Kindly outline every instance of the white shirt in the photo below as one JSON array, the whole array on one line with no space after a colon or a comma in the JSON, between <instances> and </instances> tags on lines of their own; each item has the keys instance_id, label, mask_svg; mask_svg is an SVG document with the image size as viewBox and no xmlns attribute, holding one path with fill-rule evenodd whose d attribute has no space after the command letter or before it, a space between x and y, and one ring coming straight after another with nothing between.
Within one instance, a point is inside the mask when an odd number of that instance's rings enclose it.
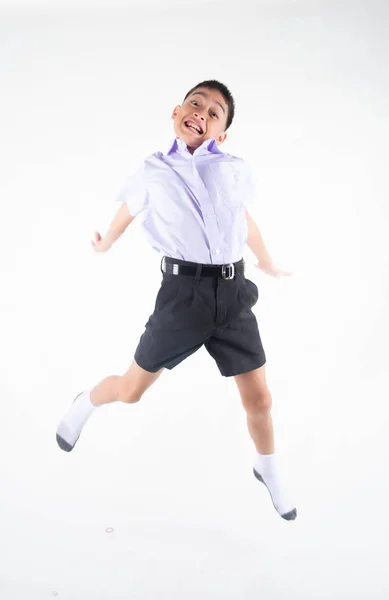
<instances>
[{"instance_id":1,"label":"white shirt","mask_svg":"<svg viewBox=\"0 0 389 600\"><path fill-rule=\"evenodd\" d=\"M207 140L191 154L183 140L175 138L169 146L166 153L157 152L147 157L137 172L129 178L116 200L127 203L130 214L134 216L142 213L142 227L152 247L163 255L203 264L226 264L240 260L247 240L247 224L245 210L257 201L252 175L243 159L221 152L213 137Z\"/></svg>"}]
</instances>

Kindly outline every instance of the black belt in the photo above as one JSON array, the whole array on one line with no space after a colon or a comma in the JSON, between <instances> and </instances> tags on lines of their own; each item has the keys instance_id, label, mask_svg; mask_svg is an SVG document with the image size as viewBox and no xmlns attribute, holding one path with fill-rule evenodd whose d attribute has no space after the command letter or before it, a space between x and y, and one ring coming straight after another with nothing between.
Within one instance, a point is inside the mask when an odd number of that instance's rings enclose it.
<instances>
[{"instance_id":1,"label":"black belt","mask_svg":"<svg viewBox=\"0 0 389 600\"><path fill-rule=\"evenodd\" d=\"M243 259L237 262L223 265L215 265L191 263L164 256L161 261L161 271L168 274L181 275L197 275L199 270L199 275L203 276L220 277L224 279L234 279L235 275L240 274L244 274L245 264Z\"/></svg>"}]
</instances>

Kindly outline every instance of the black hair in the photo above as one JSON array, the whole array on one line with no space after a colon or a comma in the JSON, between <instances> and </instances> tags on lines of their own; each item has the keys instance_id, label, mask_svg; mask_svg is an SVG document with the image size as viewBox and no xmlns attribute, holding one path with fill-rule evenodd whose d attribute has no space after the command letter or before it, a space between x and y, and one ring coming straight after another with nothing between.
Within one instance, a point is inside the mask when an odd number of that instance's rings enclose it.
<instances>
[{"instance_id":1,"label":"black hair","mask_svg":"<svg viewBox=\"0 0 389 600\"><path fill-rule=\"evenodd\" d=\"M225 129L226 131L231 125L234 117L235 109L235 102L233 97L231 93L227 87L223 84L216 80L208 80L202 82L198 84L189 91L185 96L184 101L193 93L199 88L203 87L209 89L215 89L219 91L222 95L228 106L227 117L227 121Z\"/></svg>"}]
</instances>

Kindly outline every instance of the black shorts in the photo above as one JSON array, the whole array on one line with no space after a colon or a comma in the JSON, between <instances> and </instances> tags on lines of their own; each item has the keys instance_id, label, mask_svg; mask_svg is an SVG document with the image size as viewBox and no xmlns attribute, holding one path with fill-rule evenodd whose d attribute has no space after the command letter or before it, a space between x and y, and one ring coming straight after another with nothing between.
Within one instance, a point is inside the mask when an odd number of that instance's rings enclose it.
<instances>
[{"instance_id":1,"label":"black shorts","mask_svg":"<svg viewBox=\"0 0 389 600\"><path fill-rule=\"evenodd\" d=\"M256 318L251 309L258 301L258 288L253 282L245 278L244 273L236 274L234 279L224 279L220 276L207 276L177 275L170 273L162 273L162 282L156 299L154 311L145 326L145 331L141 337L134 358L139 366L149 372L156 372L162 368L172 369L204 345L216 362L222 376L228 377L251 371L265 365L266 359L259 332ZM198 265L184 260L174 259L175 263L182 265Z\"/></svg>"}]
</instances>

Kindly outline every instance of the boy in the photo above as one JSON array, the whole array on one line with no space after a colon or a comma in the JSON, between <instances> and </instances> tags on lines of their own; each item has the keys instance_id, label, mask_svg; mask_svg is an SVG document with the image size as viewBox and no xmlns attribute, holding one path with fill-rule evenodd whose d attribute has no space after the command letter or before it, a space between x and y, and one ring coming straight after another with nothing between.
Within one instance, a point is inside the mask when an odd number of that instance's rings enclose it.
<instances>
[{"instance_id":1,"label":"boy","mask_svg":"<svg viewBox=\"0 0 389 600\"><path fill-rule=\"evenodd\" d=\"M273 428L270 414L272 399L265 380L265 356L255 316L251 310L258 299L258 287L244 276L243 248L246 242L256 255L259 268L276 277L290 274L276 269L263 243L259 230L245 208L256 200L250 173L242 159L223 153L219 149L233 120L235 108L233 97L226 86L215 80L201 82L187 94L182 106L178 105L173 112L175 138L164 153L158 152L146 158L141 168L129 181L118 198L122 203L104 239L97 232L92 243L95 252L106 252L138 214L144 211L145 218L142 225L152 246L163 254L161 265L162 281L153 312L140 339L132 364L126 373L107 377L94 388L78 395L57 428L57 442L61 449L70 452L74 447L85 424L97 406L116 401L136 403L166 368L172 369L204 345L216 362L223 377L234 376L247 417L248 430L256 448L254 474L268 489L275 509L285 520L294 520L298 514L294 505L286 496L279 478L275 461Z\"/></svg>"}]
</instances>

